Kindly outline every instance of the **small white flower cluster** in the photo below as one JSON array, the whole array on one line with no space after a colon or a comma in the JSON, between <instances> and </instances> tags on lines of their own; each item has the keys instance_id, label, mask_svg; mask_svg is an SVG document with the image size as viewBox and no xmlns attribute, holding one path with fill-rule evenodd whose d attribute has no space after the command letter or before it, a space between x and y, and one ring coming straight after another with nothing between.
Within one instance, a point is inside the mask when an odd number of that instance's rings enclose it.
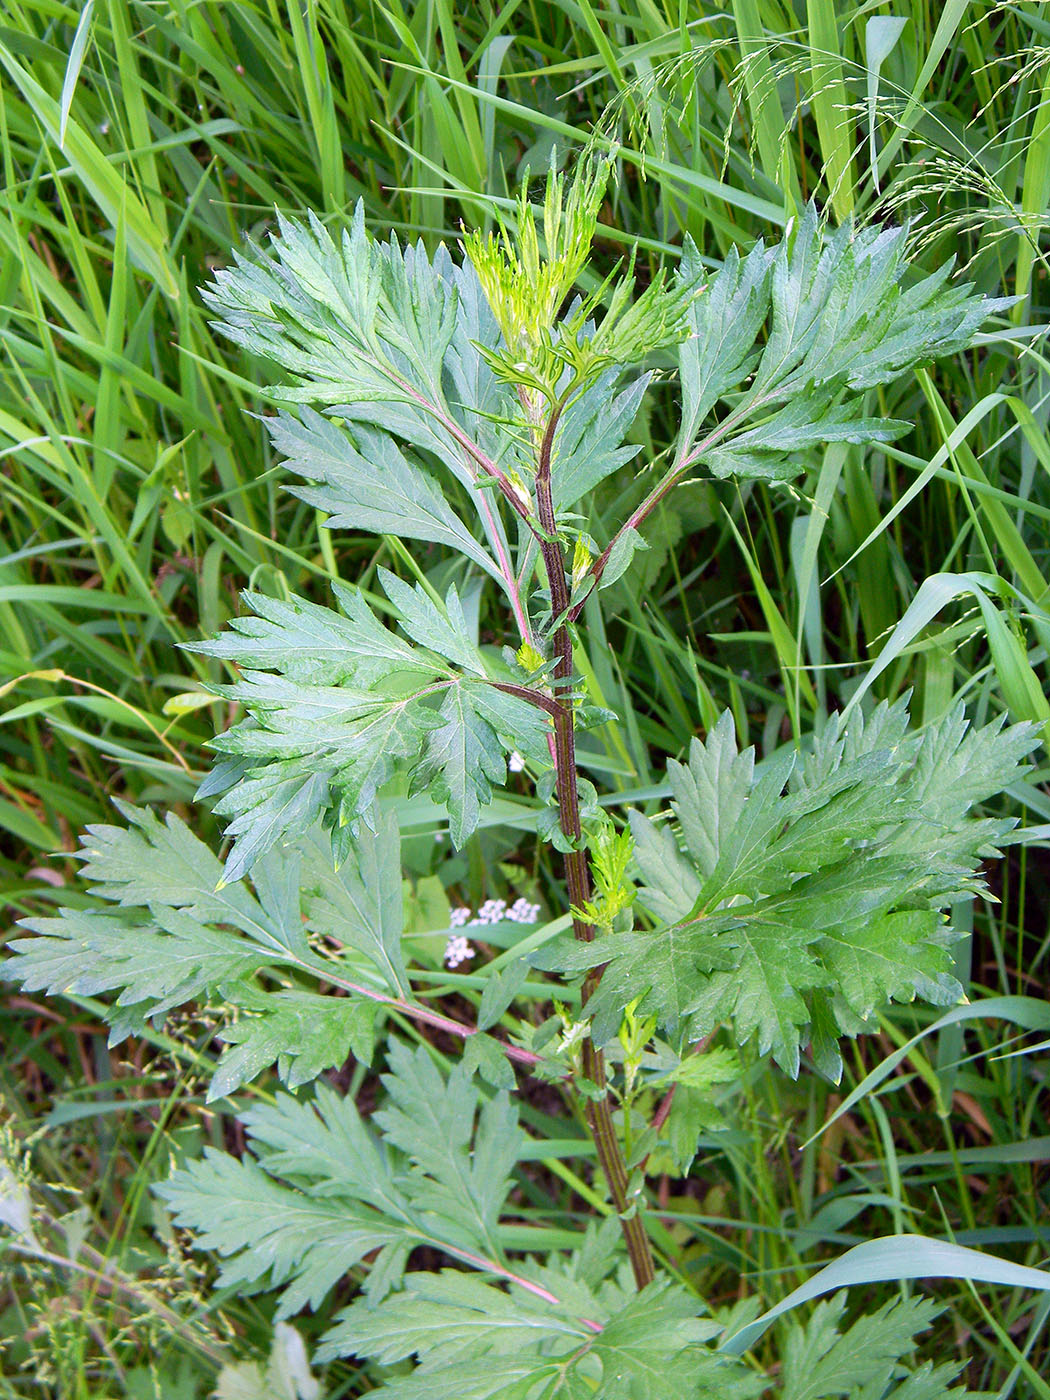
<instances>
[{"instance_id":1,"label":"small white flower cluster","mask_svg":"<svg viewBox=\"0 0 1050 1400\"><path fill-rule=\"evenodd\" d=\"M535 924L539 917L540 905L531 903L522 896L509 905L505 899L487 899L474 916L471 907L463 906L453 908L450 912L449 924L453 928L488 925L504 921L526 924ZM448 967L453 968L474 956L474 949L465 935L450 935L446 946L444 960Z\"/></svg>"},{"instance_id":2,"label":"small white flower cluster","mask_svg":"<svg viewBox=\"0 0 1050 1400\"><path fill-rule=\"evenodd\" d=\"M524 924L533 924L537 922L540 911L540 905L531 903L523 897L519 897L509 907L505 900L499 899L488 900L481 906L476 917L470 920L470 924L487 924L507 921Z\"/></svg>"},{"instance_id":3,"label":"small white flower cluster","mask_svg":"<svg viewBox=\"0 0 1050 1400\"><path fill-rule=\"evenodd\" d=\"M505 916L509 921L525 924L535 924L539 918L540 906L529 902L523 897L519 897L507 910Z\"/></svg>"},{"instance_id":4,"label":"small white flower cluster","mask_svg":"<svg viewBox=\"0 0 1050 1400\"><path fill-rule=\"evenodd\" d=\"M446 965L450 968L456 968L463 962L470 960L474 957L475 951L467 938L462 935L454 935L449 938L446 946L444 958Z\"/></svg>"},{"instance_id":5,"label":"small white flower cluster","mask_svg":"<svg viewBox=\"0 0 1050 1400\"><path fill-rule=\"evenodd\" d=\"M481 925L494 924L503 920L507 915L507 901L502 899L488 899L482 904L474 918L470 920L471 925Z\"/></svg>"}]
</instances>

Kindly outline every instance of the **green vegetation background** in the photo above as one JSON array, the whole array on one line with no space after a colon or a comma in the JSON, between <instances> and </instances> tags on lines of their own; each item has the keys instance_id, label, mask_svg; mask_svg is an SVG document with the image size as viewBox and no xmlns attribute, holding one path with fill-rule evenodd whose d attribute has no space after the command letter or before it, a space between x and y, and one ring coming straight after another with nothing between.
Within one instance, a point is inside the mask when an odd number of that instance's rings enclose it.
<instances>
[{"instance_id":1,"label":"green vegetation background","mask_svg":"<svg viewBox=\"0 0 1050 1400\"><path fill-rule=\"evenodd\" d=\"M236 611L239 588L323 594L333 574L367 583L378 563L397 568L400 552L323 532L312 509L286 495L257 412L253 365L212 334L195 288L247 238L265 239L278 208L341 221L360 197L373 227L433 244L490 219L493 203L598 130L623 141L601 243L609 263L636 244L642 273L674 259L687 231L708 259L782 228L793 205L814 195L835 219L914 220L919 261L932 267L955 252L982 291L1021 298L975 350L885 394L880 410L917 425L896 449L829 448L796 492L696 485L653 523L648 551L618 590L592 685L626 721L590 758L607 785L627 791L656 782L655 755L676 752L725 705L762 748L839 706L879 655L878 695L914 688L921 719L964 697L977 717L1049 718L1050 496L1045 228L1050 184L1050 5L740 0L703 9L692 0L512 0L504 5L392 0L8 0L0 9L0 704L0 876L9 919L78 898L74 835L121 797L187 812L210 737L232 718L201 686L215 665L174 646L214 632ZM148 1192L176 1148L233 1140L229 1106L202 1110L203 1067L216 1053L205 1018L187 1022L185 1037L108 1048L87 1001L47 1005L12 995L0 1009L4 1155L15 1166L29 1149L49 1240L37 1256L6 1254L0 1302L0 1396L204 1396L230 1355L266 1354L272 1336L266 1299L203 1298L206 1279L173 1248ZM770 1302L802 1279L823 1248L894 1230L923 1230L1045 1265L1050 1191L1045 1052L1004 1058L1014 1028L998 1022L925 1040L883 1085L806 1146L837 1104L824 1086L756 1071L739 1088L739 1130L703 1180L666 1204L712 1297L746 1283ZM1050 799L1039 782L1016 794L1016 811L1043 834L994 873L1000 903L977 907L969 954L974 993L1046 995L1049 934L1045 847ZM969 1358L965 1378L977 1391L1047 1396L1047 1306L1020 1295L989 1301L959 1286L937 1338L943 1355ZM475 862L452 860L421 830L411 873L423 928L429 901L474 904L516 887L546 903L548 873L511 825L488 834ZM850 1068L842 1094L924 1021L901 1014ZM669 397L634 429L652 453L671 440L675 405ZM596 521L635 489L628 467L591 503ZM326 1395L358 1395L368 1384L345 1363L325 1375Z\"/></svg>"}]
</instances>

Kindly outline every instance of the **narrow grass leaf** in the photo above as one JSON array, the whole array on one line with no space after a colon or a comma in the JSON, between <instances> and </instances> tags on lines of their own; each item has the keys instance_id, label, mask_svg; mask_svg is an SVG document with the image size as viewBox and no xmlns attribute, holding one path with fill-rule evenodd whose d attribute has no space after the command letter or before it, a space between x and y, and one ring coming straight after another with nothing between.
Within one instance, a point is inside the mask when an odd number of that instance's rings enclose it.
<instances>
[{"instance_id":1,"label":"narrow grass leaf","mask_svg":"<svg viewBox=\"0 0 1050 1400\"><path fill-rule=\"evenodd\" d=\"M94 0L88 0L81 13L71 46L61 91L60 104L59 136L58 141L60 146L64 143L69 114L90 36Z\"/></svg>"},{"instance_id":2,"label":"narrow grass leaf","mask_svg":"<svg viewBox=\"0 0 1050 1400\"><path fill-rule=\"evenodd\" d=\"M815 1298L844 1287L865 1286L875 1282L933 1278L963 1279L1015 1288L1044 1291L1050 1290L1050 1272L1019 1265L952 1243L916 1235L906 1234L865 1242L848 1251L746 1327L721 1344L720 1350L739 1356L752 1348L774 1321L787 1312Z\"/></svg>"}]
</instances>

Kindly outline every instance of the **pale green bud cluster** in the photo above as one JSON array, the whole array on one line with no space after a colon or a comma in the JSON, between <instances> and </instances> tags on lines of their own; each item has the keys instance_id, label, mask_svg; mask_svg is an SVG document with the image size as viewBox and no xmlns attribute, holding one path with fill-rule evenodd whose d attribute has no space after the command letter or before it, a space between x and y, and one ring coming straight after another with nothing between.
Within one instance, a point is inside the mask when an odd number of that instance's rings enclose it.
<instances>
[{"instance_id":1,"label":"pale green bud cluster","mask_svg":"<svg viewBox=\"0 0 1050 1400\"><path fill-rule=\"evenodd\" d=\"M559 316L589 258L613 156L583 158L570 180L552 166L547 177L542 214L543 249L540 245L538 219L528 199L527 179L518 200L516 226L512 232L500 218L498 234L468 233L463 244L502 332L505 345L496 351L478 346L480 352L501 380L536 392L553 403L587 386L606 366L635 363L660 348L680 342L688 332L687 313L699 290L694 282L682 279L669 289L662 270L637 299L633 274L621 274L619 266L560 322ZM605 306L596 329L591 322Z\"/></svg>"}]
</instances>

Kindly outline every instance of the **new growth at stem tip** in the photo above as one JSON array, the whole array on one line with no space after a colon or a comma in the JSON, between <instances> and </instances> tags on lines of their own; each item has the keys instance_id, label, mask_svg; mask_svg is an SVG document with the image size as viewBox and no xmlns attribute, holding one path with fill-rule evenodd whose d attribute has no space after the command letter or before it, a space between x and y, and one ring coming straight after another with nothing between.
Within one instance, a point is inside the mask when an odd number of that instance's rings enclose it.
<instances>
[{"instance_id":1,"label":"new growth at stem tip","mask_svg":"<svg viewBox=\"0 0 1050 1400\"><path fill-rule=\"evenodd\" d=\"M605 367L637 363L656 350L678 343L688 334L687 310L701 289L697 280L677 278L670 287L662 268L638 298L634 297L633 252L627 272L621 272L622 259L585 297L576 297L566 315L562 313L592 255L600 211L616 151L600 157L592 153L581 158L568 182L552 154L539 220L529 201L527 170L519 196L513 229L498 214L498 233L475 231L466 234L462 243L503 334L503 348L477 347L498 378L560 407L590 384ZM592 320L602 305L605 310L597 326Z\"/></svg>"}]
</instances>

